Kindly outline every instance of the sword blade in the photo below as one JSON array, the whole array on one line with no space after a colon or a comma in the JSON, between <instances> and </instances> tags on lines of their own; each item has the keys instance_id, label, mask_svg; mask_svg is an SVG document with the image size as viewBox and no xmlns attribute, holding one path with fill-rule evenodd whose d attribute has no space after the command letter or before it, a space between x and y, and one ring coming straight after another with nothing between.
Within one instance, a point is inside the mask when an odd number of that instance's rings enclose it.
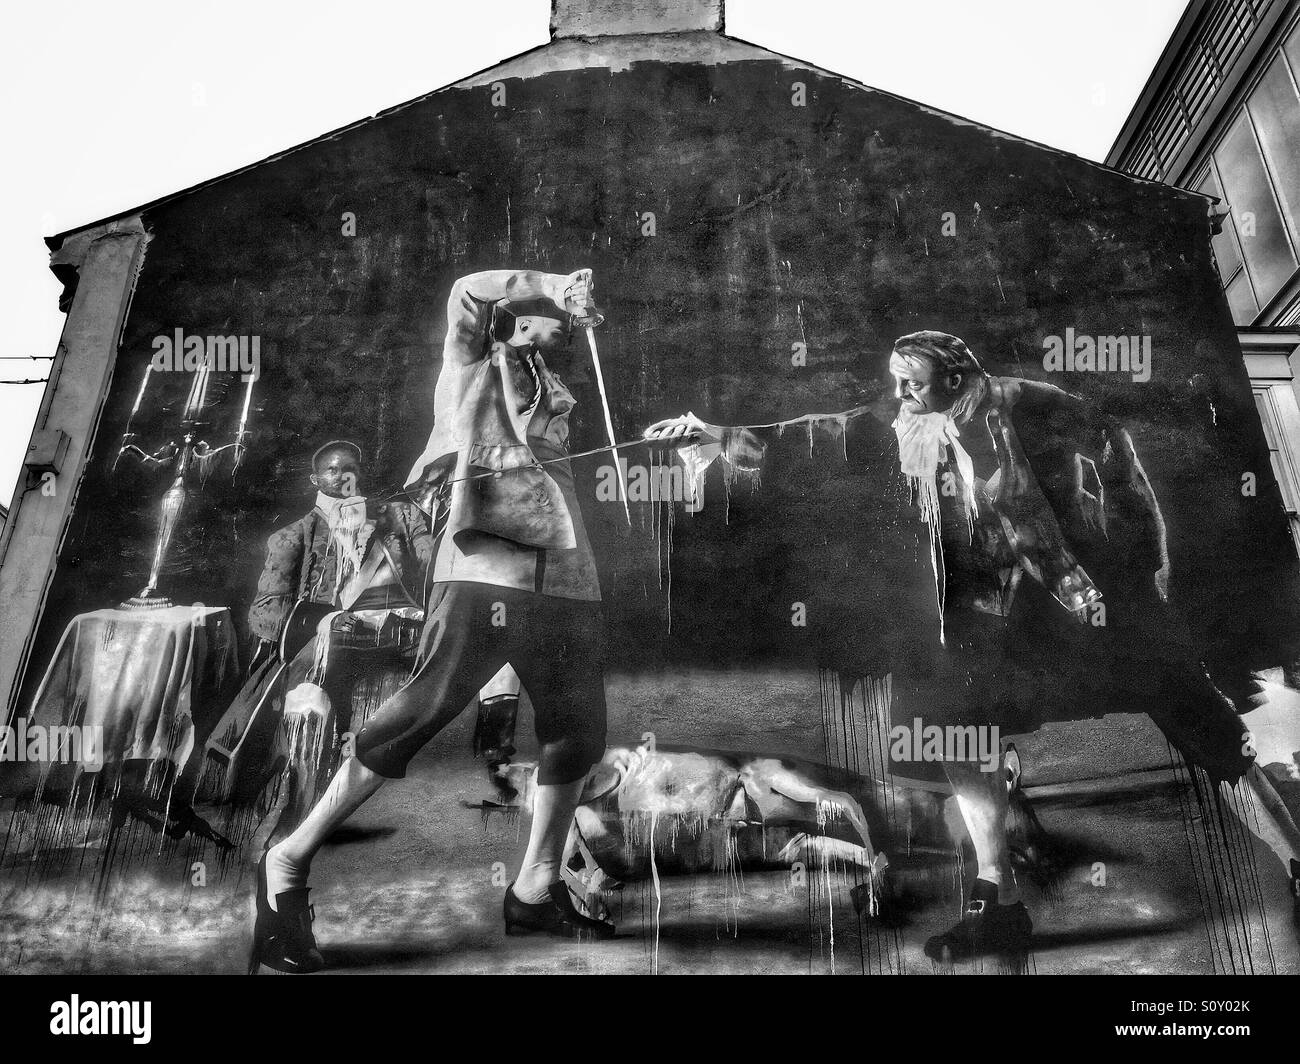
<instances>
[{"instance_id":1,"label":"sword blade","mask_svg":"<svg viewBox=\"0 0 1300 1064\"><path fill-rule=\"evenodd\" d=\"M596 379L601 400L608 440L611 446L616 446L617 442L612 422L612 418L593 327L588 326L585 330L591 352ZM631 527L630 509L623 469L616 450L613 454L620 495L628 523Z\"/></svg>"}]
</instances>

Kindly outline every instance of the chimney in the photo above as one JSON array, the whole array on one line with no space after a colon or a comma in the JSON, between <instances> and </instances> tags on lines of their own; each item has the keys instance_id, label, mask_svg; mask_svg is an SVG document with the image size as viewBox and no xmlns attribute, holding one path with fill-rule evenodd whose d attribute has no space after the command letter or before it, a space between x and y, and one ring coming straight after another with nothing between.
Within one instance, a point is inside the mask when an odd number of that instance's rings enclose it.
<instances>
[{"instance_id":1,"label":"chimney","mask_svg":"<svg viewBox=\"0 0 1300 1064\"><path fill-rule=\"evenodd\" d=\"M677 33L697 31L721 32L724 27L724 0L552 0L551 35L553 40L577 37L594 37L639 34Z\"/></svg>"}]
</instances>

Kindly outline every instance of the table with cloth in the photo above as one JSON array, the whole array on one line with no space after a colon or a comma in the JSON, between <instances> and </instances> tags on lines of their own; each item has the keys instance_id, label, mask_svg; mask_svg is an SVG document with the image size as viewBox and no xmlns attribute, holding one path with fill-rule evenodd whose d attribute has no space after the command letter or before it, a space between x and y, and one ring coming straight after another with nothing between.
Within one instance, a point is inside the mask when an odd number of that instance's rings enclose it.
<instances>
[{"instance_id":1,"label":"table with cloth","mask_svg":"<svg viewBox=\"0 0 1300 1064\"><path fill-rule=\"evenodd\" d=\"M50 797L69 792L89 772L99 772L101 792L109 779L120 792L123 781L166 787L168 801L188 807L204 742L239 686L240 674L236 631L228 608L199 605L144 609L107 608L78 615L66 626L33 701L26 727L76 726L101 728L102 768L91 764L33 764L22 761L0 762L0 797Z\"/></svg>"}]
</instances>

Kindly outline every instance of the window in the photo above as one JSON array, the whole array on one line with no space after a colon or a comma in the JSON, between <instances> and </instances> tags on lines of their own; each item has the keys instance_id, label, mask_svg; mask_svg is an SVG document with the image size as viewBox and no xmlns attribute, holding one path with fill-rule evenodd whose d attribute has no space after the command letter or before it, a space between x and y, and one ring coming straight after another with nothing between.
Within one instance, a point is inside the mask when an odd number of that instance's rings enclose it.
<instances>
[{"instance_id":1,"label":"window","mask_svg":"<svg viewBox=\"0 0 1300 1064\"><path fill-rule=\"evenodd\" d=\"M1297 262L1282 216L1277 194L1264 162L1248 112L1242 112L1234 122L1227 135L1213 153L1213 162L1230 209L1243 260L1258 303L1262 307L1272 299L1295 270Z\"/></svg>"},{"instance_id":2,"label":"window","mask_svg":"<svg viewBox=\"0 0 1300 1064\"><path fill-rule=\"evenodd\" d=\"M1220 275L1235 322L1239 324L1251 322L1257 316L1259 308L1249 279L1245 274L1235 226L1229 216L1223 220L1220 232L1213 237L1213 251ZM1212 168L1197 186L1197 190L1220 199L1222 209L1226 207L1225 197L1215 172Z\"/></svg>"},{"instance_id":3,"label":"window","mask_svg":"<svg viewBox=\"0 0 1300 1064\"><path fill-rule=\"evenodd\" d=\"M1297 549L1300 550L1300 511L1297 507L1300 490L1300 476L1297 471L1297 459L1285 442L1287 429L1295 427L1300 415L1294 391L1290 383L1252 381L1254 396L1266 439L1271 464L1280 489L1283 504Z\"/></svg>"},{"instance_id":4,"label":"window","mask_svg":"<svg viewBox=\"0 0 1300 1064\"><path fill-rule=\"evenodd\" d=\"M1278 55L1246 105L1258 136L1263 154L1294 243L1300 244L1300 97L1291 71L1283 56Z\"/></svg>"},{"instance_id":5,"label":"window","mask_svg":"<svg viewBox=\"0 0 1300 1064\"><path fill-rule=\"evenodd\" d=\"M1121 167L1141 177L1159 180L1170 180L1169 168L1180 152L1188 146L1199 124L1210 112L1215 96L1245 52L1250 39L1277 0L1216 0L1207 6L1187 50L1172 73L1171 87L1165 98L1144 121L1140 131L1119 161Z\"/></svg>"},{"instance_id":6,"label":"window","mask_svg":"<svg viewBox=\"0 0 1300 1064\"><path fill-rule=\"evenodd\" d=\"M1231 213L1214 241L1214 252L1234 319L1239 324L1250 324L1295 275L1300 263L1300 84L1300 28L1296 29L1275 57L1215 149L1197 189L1220 198Z\"/></svg>"}]
</instances>

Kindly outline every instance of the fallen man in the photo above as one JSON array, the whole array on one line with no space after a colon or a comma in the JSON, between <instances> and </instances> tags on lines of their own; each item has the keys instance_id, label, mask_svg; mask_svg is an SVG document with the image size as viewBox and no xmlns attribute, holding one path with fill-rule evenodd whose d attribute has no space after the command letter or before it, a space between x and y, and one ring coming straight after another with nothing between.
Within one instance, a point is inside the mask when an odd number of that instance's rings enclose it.
<instances>
[{"instance_id":1,"label":"fallen man","mask_svg":"<svg viewBox=\"0 0 1300 1064\"><path fill-rule=\"evenodd\" d=\"M860 915L895 919L887 910L892 889L887 871L950 859L962 844L960 818L946 815L947 789L891 777L887 783L808 760L750 752L723 751L649 742L639 746L612 746L587 776L564 856L567 881L593 914L603 912L601 895L626 883L660 874L787 868L799 863L808 869L831 867L845 871L855 883L849 894ZM1033 876L1045 850L1046 837L1020 785L1020 762L1013 746L1007 750L1008 832L1013 862ZM502 769L528 808L531 804L535 764L519 762Z\"/></svg>"}]
</instances>

